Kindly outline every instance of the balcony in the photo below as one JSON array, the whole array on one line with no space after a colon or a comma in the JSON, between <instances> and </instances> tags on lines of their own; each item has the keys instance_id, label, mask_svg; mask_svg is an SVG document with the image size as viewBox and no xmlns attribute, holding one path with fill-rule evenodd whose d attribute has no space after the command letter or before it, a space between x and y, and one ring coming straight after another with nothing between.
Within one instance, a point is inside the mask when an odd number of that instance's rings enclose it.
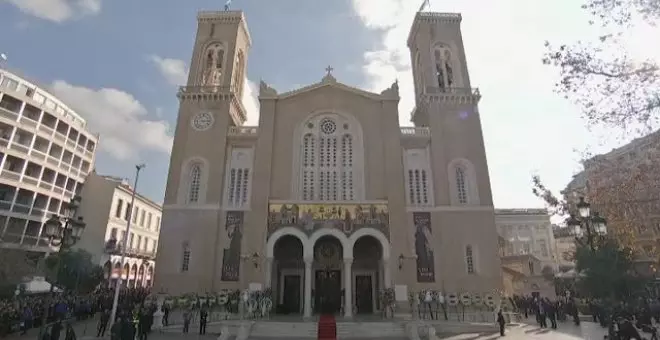
<instances>
[{"instance_id":1,"label":"balcony","mask_svg":"<svg viewBox=\"0 0 660 340\"><path fill-rule=\"evenodd\" d=\"M229 136L238 137L253 137L258 135L258 127L254 126L230 126L228 134Z\"/></svg>"},{"instance_id":2,"label":"balcony","mask_svg":"<svg viewBox=\"0 0 660 340\"><path fill-rule=\"evenodd\" d=\"M126 256L135 257L145 259L155 259L156 255L156 250L150 250L152 251L142 249L132 248L127 248L126 253L125 251ZM110 239L106 242L105 247L105 253L112 255L117 255L121 254L122 242L121 240Z\"/></svg>"}]
</instances>

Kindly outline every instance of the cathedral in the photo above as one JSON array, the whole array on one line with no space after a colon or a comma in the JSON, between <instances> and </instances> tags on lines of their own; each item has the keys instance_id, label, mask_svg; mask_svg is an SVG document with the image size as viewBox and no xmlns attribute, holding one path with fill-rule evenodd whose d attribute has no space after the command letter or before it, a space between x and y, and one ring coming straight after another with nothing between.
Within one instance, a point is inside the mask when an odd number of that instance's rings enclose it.
<instances>
[{"instance_id":1,"label":"cathedral","mask_svg":"<svg viewBox=\"0 0 660 340\"><path fill-rule=\"evenodd\" d=\"M461 14L417 12L407 40L413 67L416 107L411 114L412 127L399 126L399 88L396 82L378 94L347 85L335 78L330 67L319 74L320 82L287 92L279 92L262 80L259 90L260 112L258 126L243 126L247 115L241 101L251 40L244 12L238 11L200 12L187 85L178 90L180 105L165 195L155 288L174 295L242 289L261 290L269 288L278 311L309 316L322 310L340 312L347 316L376 313L381 307L378 294L388 288L404 306L410 293L428 289L450 293L488 294L500 290L502 283L490 182L478 107L480 92L471 86L460 28Z\"/></svg>"}]
</instances>

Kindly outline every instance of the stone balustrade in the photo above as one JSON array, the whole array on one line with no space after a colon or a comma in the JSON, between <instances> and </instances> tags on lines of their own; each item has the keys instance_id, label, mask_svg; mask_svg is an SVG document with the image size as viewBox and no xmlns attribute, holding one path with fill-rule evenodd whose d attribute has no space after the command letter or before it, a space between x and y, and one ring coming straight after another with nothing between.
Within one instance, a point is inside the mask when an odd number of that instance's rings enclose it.
<instances>
[{"instance_id":1,"label":"stone balustrade","mask_svg":"<svg viewBox=\"0 0 660 340\"><path fill-rule=\"evenodd\" d=\"M257 136L258 134L258 127L256 126L231 126L229 129L229 136Z\"/></svg>"},{"instance_id":2,"label":"stone balustrade","mask_svg":"<svg viewBox=\"0 0 660 340\"><path fill-rule=\"evenodd\" d=\"M423 137L430 137L431 135L430 129L427 127L402 127L400 128L402 136Z\"/></svg>"}]
</instances>

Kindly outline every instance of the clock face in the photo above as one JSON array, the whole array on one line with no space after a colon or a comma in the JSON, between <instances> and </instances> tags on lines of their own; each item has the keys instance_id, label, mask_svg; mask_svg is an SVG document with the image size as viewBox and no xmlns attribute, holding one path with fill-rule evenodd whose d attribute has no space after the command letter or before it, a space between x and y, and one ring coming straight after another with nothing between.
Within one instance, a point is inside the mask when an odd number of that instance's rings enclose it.
<instances>
[{"instance_id":1,"label":"clock face","mask_svg":"<svg viewBox=\"0 0 660 340\"><path fill-rule=\"evenodd\" d=\"M192 127L196 130L201 131L206 130L211 127L214 121L213 115L211 113L207 112L202 112L197 114L196 114L193 118L191 122Z\"/></svg>"}]
</instances>

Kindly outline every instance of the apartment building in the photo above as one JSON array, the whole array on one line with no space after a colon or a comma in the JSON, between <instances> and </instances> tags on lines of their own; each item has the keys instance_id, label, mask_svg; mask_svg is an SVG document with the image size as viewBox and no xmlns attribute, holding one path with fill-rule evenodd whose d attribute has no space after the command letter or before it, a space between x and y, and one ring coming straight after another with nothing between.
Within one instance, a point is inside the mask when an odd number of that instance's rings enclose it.
<instances>
[{"instance_id":1,"label":"apartment building","mask_svg":"<svg viewBox=\"0 0 660 340\"><path fill-rule=\"evenodd\" d=\"M550 217L546 209L495 209L495 222L498 233L500 237L500 255L503 259L507 257L525 255L532 255L539 260L541 268L549 265L555 271L558 267L558 257L552 225L550 221Z\"/></svg>"},{"instance_id":2,"label":"apartment building","mask_svg":"<svg viewBox=\"0 0 660 340\"><path fill-rule=\"evenodd\" d=\"M91 253L95 262L103 266L106 279L109 284L120 278L127 287L148 287L152 286L161 221L161 206L137 192L133 206L131 204L133 189L126 179L109 176L103 176L92 172L87 178L82 194L82 202L80 208L80 215L84 216L88 226L77 246ZM125 239L126 240L125 259L121 262L121 255ZM130 221L130 231L127 230Z\"/></svg>"},{"instance_id":3,"label":"apartment building","mask_svg":"<svg viewBox=\"0 0 660 340\"><path fill-rule=\"evenodd\" d=\"M84 119L56 97L34 83L15 73L0 68L0 246L42 253L56 251L43 232L43 224L52 215L63 215L67 209L67 204L73 197L81 192L86 177L93 167L98 143L98 136L90 132Z\"/></svg>"}]
</instances>

